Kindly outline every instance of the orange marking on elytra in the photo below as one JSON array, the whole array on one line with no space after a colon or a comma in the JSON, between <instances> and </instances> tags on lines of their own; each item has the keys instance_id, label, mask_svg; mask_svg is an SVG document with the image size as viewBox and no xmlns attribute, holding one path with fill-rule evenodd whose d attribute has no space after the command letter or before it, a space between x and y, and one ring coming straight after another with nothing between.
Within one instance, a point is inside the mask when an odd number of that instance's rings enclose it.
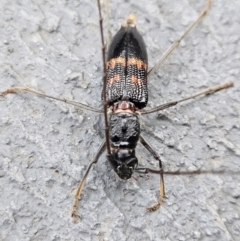
<instances>
[{"instance_id":1,"label":"orange marking on elytra","mask_svg":"<svg viewBox=\"0 0 240 241\"><path fill-rule=\"evenodd\" d=\"M118 58L113 58L108 61L107 62L107 68L109 68L109 67L113 69L115 68L116 64L120 64L124 66L124 68L126 64L126 60L122 57L116 57Z\"/></svg>"},{"instance_id":2,"label":"orange marking on elytra","mask_svg":"<svg viewBox=\"0 0 240 241\"><path fill-rule=\"evenodd\" d=\"M132 74L131 79L132 82L137 84L138 85L142 85L143 84L141 79L138 79L134 74L133 76Z\"/></svg>"},{"instance_id":3,"label":"orange marking on elytra","mask_svg":"<svg viewBox=\"0 0 240 241\"><path fill-rule=\"evenodd\" d=\"M124 67L126 66L126 62L125 58L121 57L116 57L118 58L113 58L108 61L107 62L107 68L109 68L109 67L113 69L116 67L116 64L120 64ZM147 70L147 64L141 60L136 58L129 58L127 62L127 66L132 65L136 65L138 69L142 69Z\"/></svg>"},{"instance_id":4,"label":"orange marking on elytra","mask_svg":"<svg viewBox=\"0 0 240 241\"><path fill-rule=\"evenodd\" d=\"M145 63L141 60L136 58L131 58L129 59L128 60L127 65L136 65L138 69L142 69L147 70L147 64Z\"/></svg>"},{"instance_id":5,"label":"orange marking on elytra","mask_svg":"<svg viewBox=\"0 0 240 241\"><path fill-rule=\"evenodd\" d=\"M113 77L108 80L109 84L111 85L115 82L121 81L120 80L120 75L118 74L119 75L114 75Z\"/></svg>"}]
</instances>

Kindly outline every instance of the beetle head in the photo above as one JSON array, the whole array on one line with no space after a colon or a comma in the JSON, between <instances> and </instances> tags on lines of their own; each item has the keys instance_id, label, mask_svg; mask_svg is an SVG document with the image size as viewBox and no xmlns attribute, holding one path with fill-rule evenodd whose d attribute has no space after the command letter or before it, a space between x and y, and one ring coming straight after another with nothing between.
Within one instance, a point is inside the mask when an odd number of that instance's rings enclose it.
<instances>
[{"instance_id":1,"label":"beetle head","mask_svg":"<svg viewBox=\"0 0 240 241\"><path fill-rule=\"evenodd\" d=\"M113 150L111 154L108 157L109 162L110 162L113 167L115 172L116 172L121 179L126 179L124 180L131 178L132 174L134 170L137 166L138 164L138 160L135 155L135 150L131 149L116 149L118 150Z\"/></svg>"}]
</instances>

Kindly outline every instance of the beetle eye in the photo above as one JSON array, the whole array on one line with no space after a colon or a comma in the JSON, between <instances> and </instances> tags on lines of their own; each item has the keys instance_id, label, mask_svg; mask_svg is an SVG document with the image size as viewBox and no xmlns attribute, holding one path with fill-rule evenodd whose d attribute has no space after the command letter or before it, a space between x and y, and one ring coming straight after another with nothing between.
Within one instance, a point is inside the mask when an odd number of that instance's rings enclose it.
<instances>
[{"instance_id":1,"label":"beetle eye","mask_svg":"<svg viewBox=\"0 0 240 241\"><path fill-rule=\"evenodd\" d=\"M113 136L112 138L112 142L119 142L119 137L117 136Z\"/></svg>"}]
</instances>

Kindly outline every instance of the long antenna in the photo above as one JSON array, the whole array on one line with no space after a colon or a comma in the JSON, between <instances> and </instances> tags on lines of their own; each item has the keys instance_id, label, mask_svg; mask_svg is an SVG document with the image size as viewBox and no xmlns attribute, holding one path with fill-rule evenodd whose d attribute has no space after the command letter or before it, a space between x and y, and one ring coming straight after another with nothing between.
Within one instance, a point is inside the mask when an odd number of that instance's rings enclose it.
<instances>
[{"instance_id":1,"label":"long antenna","mask_svg":"<svg viewBox=\"0 0 240 241\"><path fill-rule=\"evenodd\" d=\"M109 129L107 112L108 108L108 103L106 99L106 84L107 80L106 69L106 65L105 54L106 46L104 42L103 25L103 20L101 12L101 9L100 0L97 0L98 4L99 16L100 32L102 45L102 53L103 71L102 79L103 81L103 100L104 110L105 128L105 132L106 144L107 154L108 156L111 155L110 145L109 136Z\"/></svg>"},{"instance_id":2,"label":"long antenna","mask_svg":"<svg viewBox=\"0 0 240 241\"><path fill-rule=\"evenodd\" d=\"M198 24L207 13L210 8L211 4L211 0L208 0L204 8L201 13L200 13L198 17L188 28L180 37L180 38L175 41L174 42L167 50L163 55L156 65L148 72L148 77L158 70L163 63L174 50L178 47L180 43L193 28Z\"/></svg>"}]
</instances>

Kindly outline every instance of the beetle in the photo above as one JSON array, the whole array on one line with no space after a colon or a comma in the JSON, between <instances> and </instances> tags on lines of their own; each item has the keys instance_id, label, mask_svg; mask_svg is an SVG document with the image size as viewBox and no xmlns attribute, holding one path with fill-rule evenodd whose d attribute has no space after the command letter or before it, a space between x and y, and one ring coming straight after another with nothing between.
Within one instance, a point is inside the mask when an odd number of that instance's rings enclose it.
<instances>
[{"instance_id":1,"label":"beetle","mask_svg":"<svg viewBox=\"0 0 240 241\"><path fill-rule=\"evenodd\" d=\"M215 92L233 86L232 82L219 85L209 88L189 97L174 101L161 105L149 110L143 110L146 106L148 101L147 84L147 77L154 73L161 66L164 61L178 46L182 40L191 30L206 14L209 9L211 1L208 1L205 7L196 20L190 26L179 39L172 44L159 61L152 69L148 70L148 64L146 48L143 40L136 27L135 19L132 15L128 17L126 22L115 36L109 48L107 61L105 61L105 44L103 36L103 31L100 4L98 0L98 5L100 16L100 30L102 42L103 72L103 90L102 94L103 104L103 109L98 109L79 103L73 101L50 96L33 89L26 87L14 87L1 92L1 96L11 93L19 92L23 91L30 92L46 97L69 103L84 109L99 113L103 113L105 118L105 139L99 149L93 160L90 164L81 182L76 194L73 206L72 217L76 220L77 214L78 202L89 172L93 164L97 163L100 156L107 149L107 158L120 178L124 179L128 179L132 176L133 172L146 173L155 173L160 175L160 194L157 203L147 209L154 212L160 206L165 194L163 174L167 174L163 169L161 159L140 133L141 130L138 116L156 112L170 107L187 100L203 95ZM148 168L139 168L135 150L139 140L159 163L159 170L155 170Z\"/></svg>"}]
</instances>

